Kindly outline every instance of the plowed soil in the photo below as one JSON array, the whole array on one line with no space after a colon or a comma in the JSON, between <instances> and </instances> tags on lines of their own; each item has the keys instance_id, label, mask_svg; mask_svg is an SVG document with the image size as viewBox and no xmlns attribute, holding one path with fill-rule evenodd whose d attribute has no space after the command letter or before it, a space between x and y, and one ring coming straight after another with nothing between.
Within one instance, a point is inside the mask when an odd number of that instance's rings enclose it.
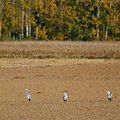
<instances>
[{"instance_id":1,"label":"plowed soil","mask_svg":"<svg viewBox=\"0 0 120 120\"><path fill-rule=\"evenodd\" d=\"M43 60L37 59L1 59L0 62L0 120L120 120L120 60L107 60L101 59L102 60L73 59L47 59ZM111 89L113 93L113 98L111 102L107 102L106 91ZM32 98L31 102L28 101L24 94L24 91L26 88L30 91ZM63 95L64 91L68 91L68 102L66 103L63 102Z\"/></svg>"}]
</instances>

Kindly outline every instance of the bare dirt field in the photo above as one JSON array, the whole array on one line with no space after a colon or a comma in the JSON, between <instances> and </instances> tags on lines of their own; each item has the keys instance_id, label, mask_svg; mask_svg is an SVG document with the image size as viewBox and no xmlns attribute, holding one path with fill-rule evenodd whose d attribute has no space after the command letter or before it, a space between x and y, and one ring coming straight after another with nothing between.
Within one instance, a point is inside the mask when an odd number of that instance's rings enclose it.
<instances>
[{"instance_id":1,"label":"bare dirt field","mask_svg":"<svg viewBox=\"0 0 120 120\"><path fill-rule=\"evenodd\" d=\"M43 60L37 59L0 59L0 120L120 120L120 60L106 60L102 59L94 60L96 59L91 60L85 59L47 59ZM32 101L30 102L25 98L24 91L27 87L30 91L32 96ZM112 102L108 102L106 96L106 90L112 90L113 94L113 98ZM67 90L69 97L68 102L65 104L63 101L63 92Z\"/></svg>"}]
</instances>

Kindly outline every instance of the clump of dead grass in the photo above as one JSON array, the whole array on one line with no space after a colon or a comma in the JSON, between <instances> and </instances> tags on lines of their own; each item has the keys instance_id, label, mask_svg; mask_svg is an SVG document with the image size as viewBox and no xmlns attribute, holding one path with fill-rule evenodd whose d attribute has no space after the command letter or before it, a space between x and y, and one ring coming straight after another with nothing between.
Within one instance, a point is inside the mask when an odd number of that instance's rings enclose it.
<instances>
[{"instance_id":1,"label":"clump of dead grass","mask_svg":"<svg viewBox=\"0 0 120 120\"><path fill-rule=\"evenodd\" d=\"M25 42L0 42L0 58L110 58L119 59L120 57L120 42L75 42L67 41L61 42L63 41L57 42L59 41L50 42L52 41L27 41Z\"/></svg>"}]
</instances>

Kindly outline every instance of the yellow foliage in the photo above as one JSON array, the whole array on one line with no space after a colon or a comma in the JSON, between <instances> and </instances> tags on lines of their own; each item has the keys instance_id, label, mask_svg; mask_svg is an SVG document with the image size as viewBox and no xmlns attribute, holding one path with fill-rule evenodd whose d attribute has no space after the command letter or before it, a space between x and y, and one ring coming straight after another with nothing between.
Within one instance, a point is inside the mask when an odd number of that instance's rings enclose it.
<instances>
[{"instance_id":1,"label":"yellow foliage","mask_svg":"<svg viewBox=\"0 0 120 120\"><path fill-rule=\"evenodd\" d=\"M2 21L0 21L0 32L2 29Z\"/></svg>"},{"instance_id":2,"label":"yellow foliage","mask_svg":"<svg viewBox=\"0 0 120 120\"><path fill-rule=\"evenodd\" d=\"M100 27L99 26L101 23L98 19L96 22L96 27Z\"/></svg>"},{"instance_id":3,"label":"yellow foliage","mask_svg":"<svg viewBox=\"0 0 120 120\"><path fill-rule=\"evenodd\" d=\"M33 25L36 25L36 21L34 16L31 16L31 21Z\"/></svg>"},{"instance_id":4,"label":"yellow foliage","mask_svg":"<svg viewBox=\"0 0 120 120\"><path fill-rule=\"evenodd\" d=\"M102 21L98 20L99 19L94 17L93 20L96 26L96 27L100 27L98 26L102 23L100 22Z\"/></svg>"},{"instance_id":5,"label":"yellow foliage","mask_svg":"<svg viewBox=\"0 0 120 120\"><path fill-rule=\"evenodd\" d=\"M47 34L47 30L45 27L41 28L41 27L36 27L36 35L38 39L47 40L48 40L47 36L48 38Z\"/></svg>"},{"instance_id":6,"label":"yellow foliage","mask_svg":"<svg viewBox=\"0 0 120 120\"><path fill-rule=\"evenodd\" d=\"M94 36L95 34L96 36L96 30L94 29L93 28L90 34Z\"/></svg>"},{"instance_id":7,"label":"yellow foliage","mask_svg":"<svg viewBox=\"0 0 120 120\"><path fill-rule=\"evenodd\" d=\"M61 41L65 39L65 38L64 34L60 33L59 33L56 38L56 40L61 40Z\"/></svg>"}]
</instances>

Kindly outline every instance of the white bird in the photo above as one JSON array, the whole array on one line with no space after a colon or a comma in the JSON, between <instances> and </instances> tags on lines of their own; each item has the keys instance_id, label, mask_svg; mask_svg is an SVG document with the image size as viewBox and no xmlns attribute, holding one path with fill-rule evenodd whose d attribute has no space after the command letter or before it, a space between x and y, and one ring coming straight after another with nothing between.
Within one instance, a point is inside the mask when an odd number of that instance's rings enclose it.
<instances>
[{"instance_id":1,"label":"white bird","mask_svg":"<svg viewBox=\"0 0 120 120\"><path fill-rule=\"evenodd\" d=\"M112 92L108 90L107 93L107 95L108 101L112 101Z\"/></svg>"},{"instance_id":2,"label":"white bird","mask_svg":"<svg viewBox=\"0 0 120 120\"><path fill-rule=\"evenodd\" d=\"M68 98L67 92L64 92L63 101L66 102L67 102Z\"/></svg>"},{"instance_id":3,"label":"white bird","mask_svg":"<svg viewBox=\"0 0 120 120\"><path fill-rule=\"evenodd\" d=\"M28 89L25 89L25 95L30 102L32 98L31 97L30 93Z\"/></svg>"}]
</instances>

